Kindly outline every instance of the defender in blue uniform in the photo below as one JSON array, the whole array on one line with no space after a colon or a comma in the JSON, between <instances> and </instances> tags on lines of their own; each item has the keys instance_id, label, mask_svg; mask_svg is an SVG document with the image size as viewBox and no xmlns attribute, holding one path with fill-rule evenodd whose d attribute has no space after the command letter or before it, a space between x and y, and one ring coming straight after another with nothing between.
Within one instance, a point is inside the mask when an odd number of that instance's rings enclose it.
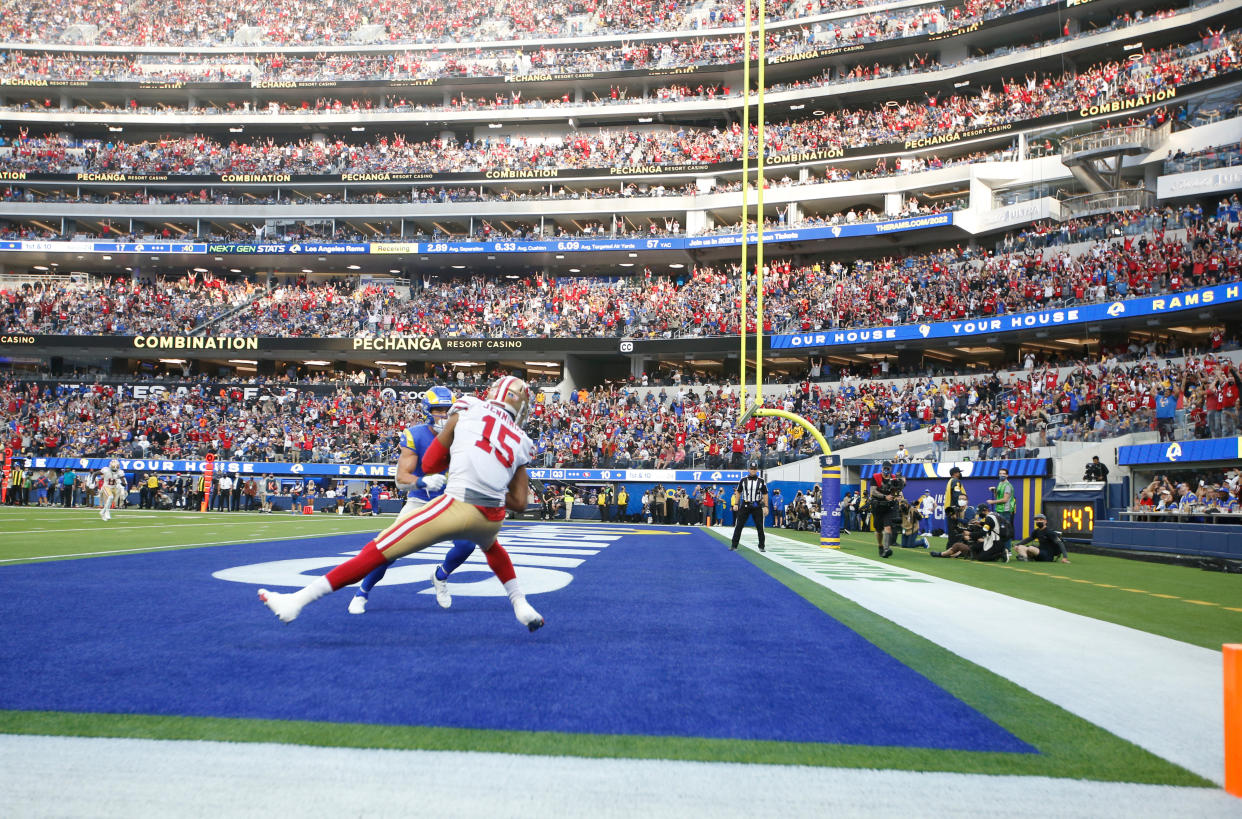
<instances>
[{"instance_id":1,"label":"defender in blue uniform","mask_svg":"<svg viewBox=\"0 0 1242 819\"><path fill-rule=\"evenodd\" d=\"M443 494L447 479L444 474L424 475L421 464L423 455L445 423L454 399L450 389L439 386L430 389L423 394L422 405L427 417L425 423L403 430L396 479L397 488L407 490L407 499L399 517L409 516L427 503ZM442 563L435 568L433 579L437 602L443 609L451 607L451 595L447 586L448 576L465 561L474 550L475 544L467 540L456 540ZM352 615L365 613L370 592L385 575L387 564L378 567L363 579L355 596L350 602L348 610Z\"/></svg>"}]
</instances>

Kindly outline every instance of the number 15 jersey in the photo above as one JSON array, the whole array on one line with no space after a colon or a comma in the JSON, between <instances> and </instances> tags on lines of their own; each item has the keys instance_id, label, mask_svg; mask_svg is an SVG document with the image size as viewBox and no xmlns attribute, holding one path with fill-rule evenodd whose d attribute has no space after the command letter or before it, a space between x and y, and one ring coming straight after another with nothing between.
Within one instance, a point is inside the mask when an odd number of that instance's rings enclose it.
<instances>
[{"instance_id":1,"label":"number 15 jersey","mask_svg":"<svg viewBox=\"0 0 1242 819\"><path fill-rule=\"evenodd\" d=\"M446 494L457 500L479 506L494 507L503 506L509 484L517 470L531 461L534 455L534 443L515 423L507 410L495 403L471 401L459 413L450 450L450 462Z\"/></svg>"}]
</instances>

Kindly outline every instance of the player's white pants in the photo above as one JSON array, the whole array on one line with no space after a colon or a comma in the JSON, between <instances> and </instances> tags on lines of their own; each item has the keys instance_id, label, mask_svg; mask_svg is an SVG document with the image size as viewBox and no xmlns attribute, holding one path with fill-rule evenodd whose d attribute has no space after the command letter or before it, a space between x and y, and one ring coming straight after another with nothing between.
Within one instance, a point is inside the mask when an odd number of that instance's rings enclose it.
<instances>
[{"instance_id":1,"label":"player's white pants","mask_svg":"<svg viewBox=\"0 0 1242 819\"><path fill-rule=\"evenodd\" d=\"M398 516L399 519L415 512L430 502L420 498L408 497Z\"/></svg>"}]
</instances>

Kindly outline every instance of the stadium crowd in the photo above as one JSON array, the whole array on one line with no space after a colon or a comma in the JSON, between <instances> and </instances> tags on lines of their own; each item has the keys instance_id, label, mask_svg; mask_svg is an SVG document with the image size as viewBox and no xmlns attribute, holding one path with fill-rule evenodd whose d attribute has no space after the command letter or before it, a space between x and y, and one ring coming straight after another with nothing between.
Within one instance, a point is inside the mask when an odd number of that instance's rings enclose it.
<instances>
[{"instance_id":1,"label":"stadium crowd","mask_svg":"<svg viewBox=\"0 0 1242 819\"><path fill-rule=\"evenodd\" d=\"M657 276L649 270L624 278L555 278L532 272L517 278L477 276L416 281L409 299L387 286L348 282L314 283L301 278L278 282L271 289L194 274L171 280L109 280L41 285L29 281L0 293L0 329L8 333L80 334L95 333L121 335L209 326L212 334L330 337L391 334L478 337L501 335L516 337L674 337L736 334L740 278L735 266L699 265L678 276ZM1075 254L1048 242L1019 241L1023 248L993 253L961 247L895 257L795 264L788 261L771 261L765 277L765 332L798 332L978 318L1190 289L1242 278L1242 204L1235 195L1218 206L1218 216L1204 216L1195 208L1095 217L1067 227L1067 238L1089 235L1094 241ZM1153 233L1131 233L1129 224L1153 228ZM748 301L754 305L756 283L752 278Z\"/></svg>"},{"instance_id":2,"label":"stadium crowd","mask_svg":"<svg viewBox=\"0 0 1242 819\"><path fill-rule=\"evenodd\" d=\"M767 391L766 404L807 416L836 449L920 429L931 430L933 460L949 452L977 449L977 458L1021 457L1059 440L1101 440L1134 431L1157 429L1166 437L1181 429L1197 437L1227 437L1238 430L1238 401L1242 378L1226 358L1207 352L1178 365L1144 356L1132 361L1078 362L1065 371L1046 365L1014 373L949 379L849 376L836 383L803 381ZM381 463L396 458L400 430L421 417L417 402L387 398L379 385L343 386L318 393L275 384L251 391L231 384L201 383L159 393L118 385L12 381L0 384L0 411L7 444L17 455L192 459L211 453L223 460ZM813 454L818 448L800 426L777 417L736 422L737 396L733 388L712 386L641 390L623 384L571 392L565 401L539 391L529 428L537 448L535 466L625 468L737 468L754 459L768 466ZM895 461L907 460L903 444Z\"/></svg>"},{"instance_id":3,"label":"stadium crowd","mask_svg":"<svg viewBox=\"0 0 1242 819\"><path fill-rule=\"evenodd\" d=\"M277 83L327 83L364 80L383 82L470 77L519 77L550 72L603 72L727 64L741 59L741 37L676 41L657 47L649 43L591 48L483 51L476 49L473 55L433 52L429 54L265 55L144 55L140 57L20 51L0 52L0 82L28 83L32 89L59 82L247 82L260 87ZM565 92L543 97L516 88L476 97L460 90L445 101L408 100L398 93L350 98L317 97L314 101L204 101L188 107L143 105L133 98L118 106L103 100L75 106L70 110L95 112L105 110L160 114L262 113L267 115L360 112L494 111L521 108L553 108L633 103L640 100L679 101L739 98L740 91L718 83L630 86L620 79L605 93L592 92L590 100ZM1009 44L950 63L942 63L929 54L913 54L897 63L874 62L825 70L816 76L768 85L771 92L844 84L920 74L1078 39L1078 32L1035 43ZM850 44L862 34L864 40L917 35L925 31L915 11L909 21L889 20L885 32L852 23L827 33L813 28L769 33L765 49L771 57L785 57L819 49L825 41ZM1109 25L1091 27L1092 35L1174 15L1182 10L1166 9L1146 16L1142 10L1121 12ZM62 100L36 97L0 107L6 111L64 109ZM1202 47L1213 48L1210 36Z\"/></svg>"},{"instance_id":4,"label":"stadium crowd","mask_svg":"<svg viewBox=\"0 0 1242 819\"><path fill-rule=\"evenodd\" d=\"M741 158L742 129L736 122L728 127L574 130L559 138L535 139L503 134L459 143L449 139L416 140L399 133L360 146L338 138L318 141L308 139L282 144L272 139L222 142L199 135L140 142L76 140L54 135L34 139L24 134L0 148L0 169L53 173L82 172L148 174L317 174L400 172L451 172L732 162ZM1200 54L1198 46L1147 51L1135 60L1103 62L1074 74L1029 76L1025 82L1005 82L999 90L984 85L977 93L932 96L869 109L837 109L816 120L788 120L765 127L768 155L774 157L826 149L842 149L921 139L969 128L1001 125L1090 107L1095 102L1138 98L1237 69L1242 32L1233 31L1223 38L1221 49ZM1152 116L1157 123L1168 116L1162 109Z\"/></svg>"},{"instance_id":5,"label":"stadium crowd","mask_svg":"<svg viewBox=\"0 0 1242 819\"><path fill-rule=\"evenodd\" d=\"M1236 514L1242 511L1242 474L1236 468L1223 471L1211 471L1186 474L1180 470L1177 475L1159 474L1136 494L1130 511L1148 513L1151 517L1135 516L1139 520L1175 520L1183 522L1210 522L1213 516L1223 513Z\"/></svg>"},{"instance_id":6,"label":"stadium crowd","mask_svg":"<svg viewBox=\"0 0 1242 819\"><path fill-rule=\"evenodd\" d=\"M54 43L73 39L72 26L97 26L96 43L112 45L210 46L231 44L240 29L254 29L249 42L276 45L347 44L361 42L406 43L461 42L465 40L524 40L611 33L694 30L738 26L745 14L737 0L716 0L699 9L690 0L608 0L536 2L532 0L507 0L500 4L463 0L449 5L420 0L368 0L351 4L327 3L309 6L288 0L231 2L200 0L173 8L154 0L144 0L123 6L92 0L77 5L73 15L62 14L45 2L19 3L7 0L0 4L0 39L6 42ZM891 28L929 33L1047 4L1053 0L973 0L951 8L937 6L855 17L814 24L825 37L854 42L883 38ZM774 0L766 6L768 20L778 21L876 5L875 0Z\"/></svg>"}]
</instances>

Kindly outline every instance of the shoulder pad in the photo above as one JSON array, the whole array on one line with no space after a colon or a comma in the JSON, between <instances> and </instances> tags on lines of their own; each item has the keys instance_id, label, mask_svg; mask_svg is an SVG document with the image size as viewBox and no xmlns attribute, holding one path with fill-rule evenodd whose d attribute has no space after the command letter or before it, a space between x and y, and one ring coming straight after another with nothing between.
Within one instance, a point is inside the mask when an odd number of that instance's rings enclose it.
<instances>
[{"instance_id":1,"label":"shoulder pad","mask_svg":"<svg viewBox=\"0 0 1242 819\"><path fill-rule=\"evenodd\" d=\"M481 399L474 396L463 396L454 402L449 411L449 416L472 408L482 403Z\"/></svg>"}]
</instances>

